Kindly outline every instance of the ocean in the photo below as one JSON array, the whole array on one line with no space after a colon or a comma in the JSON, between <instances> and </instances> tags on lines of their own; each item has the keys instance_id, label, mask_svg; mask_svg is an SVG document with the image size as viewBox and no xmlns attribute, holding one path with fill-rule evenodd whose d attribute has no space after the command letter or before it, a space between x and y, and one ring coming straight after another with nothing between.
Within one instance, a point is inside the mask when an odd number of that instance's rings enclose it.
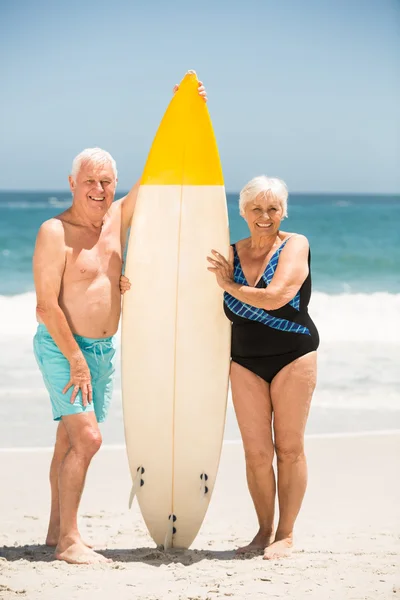
<instances>
[{"instance_id":1,"label":"ocean","mask_svg":"<svg viewBox=\"0 0 400 600\"><path fill-rule=\"evenodd\" d=\"M319 330L321 340L319 352L319 376L307 430L308 435L341 434L374 430L400 429L400 239L398 229L400 221L400 196L293 194L289 197L289 218L282 223L282 230L302 233L308 237L311 246L313 290L310 313ZM13 192L0 192L0 328L2 349L0 353L0 447L49 446L54 442L55 425L52 421L49 401L32 353L32 339L35 329L35 299L31 268L32 255L37 231L43 221L57 214L70 205L71 199L69 192ZM103 429L104 443L123 444L123 432L120 378L118 373L110 416ZM232 242L248 235L246 225L238 211L238 194L228 194L228 207ZM233 441L239 437L232 406L229 401L225 438Z\"/></svg>"}]
</instances>

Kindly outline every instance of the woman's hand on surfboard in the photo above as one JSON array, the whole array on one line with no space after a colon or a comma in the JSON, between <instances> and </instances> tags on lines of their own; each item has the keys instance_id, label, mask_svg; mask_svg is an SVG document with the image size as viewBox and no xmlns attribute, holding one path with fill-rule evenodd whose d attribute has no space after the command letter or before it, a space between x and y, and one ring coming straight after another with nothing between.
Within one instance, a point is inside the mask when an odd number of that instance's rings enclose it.
<instances>
[{"instance_id":1,"label":"woman's hand on surfboard","mask_svg":"<svg viewBox=\"0 0 400 600\"><path fill-rule=\"evenodd\" d=\"M207 92L202 82L200 80L198 83L198 94L203 98L206 103L208 99L207 95ZM177 84L176 84L173 89L173 92L176 93L179 89L179 85Z\"/></svg>"},{"instance_id":2,"label":"woman's hand on surfboard","mask_svg":"<svg viewBox=\"0 0 400 600\"><path fill-rule=\"evenodd\" d=\"M231 284L234 280L234 262L233 249L234 248L230 247L228 261L225 257L215 250L211 250L213 257L207 257L208 262L213 266L208 266L208 270L215 273L218 285L223 289L225 289L226 284Z\"/></svg>"},{"instance_id":3,"label":"woman's hand on surfboard","mask_svg":"<svg viewBox=\"0 0 400 600\"><path fill-rule=\"evenodd\" d=\"M120 286L120 292L122 296L125 292L130 290L131 286L130 280L126 277L123 275L121 275L119 284Z\"/></svg>"}]
</instances>

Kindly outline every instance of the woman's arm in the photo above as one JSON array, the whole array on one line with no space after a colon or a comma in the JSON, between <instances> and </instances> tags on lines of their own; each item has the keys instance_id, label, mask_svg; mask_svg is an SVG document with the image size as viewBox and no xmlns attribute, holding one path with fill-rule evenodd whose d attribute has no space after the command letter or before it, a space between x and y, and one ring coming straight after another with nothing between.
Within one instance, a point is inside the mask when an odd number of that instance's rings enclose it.
<instances>
[{"instance_id":1,"label":"woman's arm","mask_svg":"<svg viewBox=\"0 0 400 600\"><path fill-rule=\"evenodd\" d=\"M228 293L240 301L255 307L267 310L275 310L287 304L298 292L306 278L309 270L308 263L309 244L307 238L302 235L294 235L287 243L280 255L277 268L269 285L265 289L246 286L234 282L232 265L213 250L213 257L208 259L213 266L208 269L216 273L218 284Z\"/></svg>"}]
</instances>

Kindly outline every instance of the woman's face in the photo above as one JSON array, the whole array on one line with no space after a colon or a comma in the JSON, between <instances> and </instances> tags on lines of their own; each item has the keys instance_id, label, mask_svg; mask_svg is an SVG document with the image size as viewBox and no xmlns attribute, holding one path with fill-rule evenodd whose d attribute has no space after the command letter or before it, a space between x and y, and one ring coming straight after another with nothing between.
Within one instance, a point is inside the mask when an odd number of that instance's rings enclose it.
<instances>
[{"instance_id":1,"label":"woman's face","mask_svg":"<svg viewBox=\"0 0 400 600\"><path fill-rule=\"evenodd\" d=\"M248 225L252 237L273 236L278 232L283 215L283 211L279 200L269 191L260 193L254 200L247 203L244 208L244 218Z\"/></svg>"}]
</instances>

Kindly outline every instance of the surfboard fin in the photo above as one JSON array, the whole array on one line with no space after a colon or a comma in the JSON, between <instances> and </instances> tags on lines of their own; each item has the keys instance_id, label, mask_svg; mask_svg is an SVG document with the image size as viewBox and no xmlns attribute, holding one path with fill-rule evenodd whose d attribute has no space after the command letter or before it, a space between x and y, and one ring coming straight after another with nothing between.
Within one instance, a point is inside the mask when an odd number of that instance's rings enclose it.
<instances>
[{"instance_id":1,"label":"surfboard fin","mask_svg":"<svg viewBox=\"0 0 400 600\"><path fill-rule=\"evenodd\" d=\"M208 476L204 471L200 476L201 481L200 492L202 497L206 497L209 491L209 487L207 484L208 480Z\"/></svg>"},{"instance_id":2,"label":"surfboard fin","mask_svg":"<svg viewBox=\"0 0 400 600\"><path fill-rule=\"evenodd\" d=\"M137 474L133 480L132 486L129 499L129 504L128 502L129 509L131 509L133 502L134 499L139 489L144 483L143 478L142 480L142 475L144 472L143 466L139 466L137 470Z\"/></svg>"},{"instance_id":3,"label":"surfboard fin","mask_svg":"<svg viewBox=\"0 0 400 600\"><path fill-rule=\"evenodd\" d=\"M167 551L172 545L173 528L173 524L171 520L170 519L167 526L167 530L164 542L164 550Z\"/></svg>"},{"instance_id":4,"label":"surfboard fin","mask_svg":"<svg viewBox=\"0 0 400 600\"><path fill-rule=\"evenodd\" d=\"M176 516L172 514L168 516L168 519L167 530L164 542L164 550L166 551L170 548L172 547L172 540L173 536L176 532L176 528L175 528L174 524L176 520Z\"/></svg>"}]
</instances>

